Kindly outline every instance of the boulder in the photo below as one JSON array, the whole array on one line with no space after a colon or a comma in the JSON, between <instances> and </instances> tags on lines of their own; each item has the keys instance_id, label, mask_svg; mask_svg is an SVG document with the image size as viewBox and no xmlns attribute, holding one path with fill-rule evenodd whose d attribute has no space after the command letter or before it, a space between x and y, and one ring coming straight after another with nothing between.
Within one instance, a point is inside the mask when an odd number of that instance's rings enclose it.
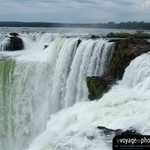
<instances>
[{"instance_id":1,"label":"boulder","mask_svg":"<svg viewBox=\"0 0 150 150\"><path fill-rule=\"evenodd\" d=\"M88 98L91 100L98 99L102 97L104 93L108 92L109 88L110 90L111 85L115 83L115 80L110 78L111 77L105 76L100 77L96 76L92 76L94 77L87 77L86 80L87 85L89 93Z\"/></svg>"},{"instance_id":2,"label":"boulder","mask_svg":"<svg viewBox=\"0 0 150 150\"><path fill-rule=\"evenodd\" d=\"M24 46L22 39L18 37L11 37L10 44L10 50L14 51L17 50L21 50L25 47Z\"/></svg>"},{"instance_id":3,"label":"boulder","mask_svg":"<svg viewBox=\"0 0 150 150\"><path fill-rule=\"evenodd\" d=\"M9 43L6 44L5 50L7 51L11 51L22 50L24 48L24 44L22 39L19 37L17 36L20 36L16 33L9 33L10 36L8 37L10 38Z\"/></svg>"}]
</instances>

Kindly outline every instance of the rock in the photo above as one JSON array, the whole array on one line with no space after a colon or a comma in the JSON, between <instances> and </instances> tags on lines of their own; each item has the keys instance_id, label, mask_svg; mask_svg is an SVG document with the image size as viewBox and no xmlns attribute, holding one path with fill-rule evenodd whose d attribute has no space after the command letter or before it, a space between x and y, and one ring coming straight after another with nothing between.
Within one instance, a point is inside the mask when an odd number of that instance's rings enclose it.
<instances>
[{"instance_id":1,"label":"rock","mask_svg":"<svg viewBox=\"0 0 150 150\"><path fill-rule=\"evenodd\" d=\"M119 135L142 135L142 134L138 132L133 128L128 128L130 129L123 131L125 130L119 129L115 129L117 130L107 128L102 126L99 126L97 127L103 134L108 135L112 135L113 133L114 136Z\"/></svg>"},{"instance_id":2,"label":"rock","mask_svg":"<svg viewBox=\"0 0 150 150\"><path fill-rule=\"evenodd\" d=\"M107 41L110 42L117 42L121 39L119 38L111 38Z\"/></svg>"},{"instance_id":3,"label":"rock","mask_svg":"<svg viewBox=\"0 0 150 150\"><path fill-rule=\"evenodd\" d=\"M15 37L20 35L18 33L12 32L13 33L9 33L9 35Z\"/></svg>"},{"instance_id":4,"label":"rock","mask_svg":"<svg viewBox=\"0 0 150 150\"><path fill-rule=\"evenodd\" d=\"M11 40L11 50L13 51L18 50L22 50L24 47L22 39L17 37L12 37Z\"/></svg>"},{"instance_id":5,"label":"rock","mask_svg":"<svg viewBox=\"0 0 150 150\"><path fill-rule=\"evenodd\" d=\"M142 135L142 134L138 132L134 129L129 129L125 131L123 131L118 135Z\"/></svg>"},{"instance_id":6,"label":"rock","mask_svg":"<svg viewBox=\"0 0 150 150\"><path fill-rule=\"evenodd\" d=\"M86 80L89 93L89 96L88 96L90 100L98 99L102 97L104 93L108 92L108 91L113 84L114 84L116 80L118 80L122 79L125 69L130 63L134 58L140 55L149 51L150 51L150 43L145 40L140 39L128 38L126 39L117 39L115 47L115 51L109 64L107 74L106 74L101 77L94 77L96 76L91 77L87 77L87 79Z\"/></svg>"},{"instance_id":7,"label":"rock","mask_svg":"<svg viewBox=\"0 0 150 150\"><path fill-rule=\"evenodd\" d=\"M91 35L90 39L91 38L92 39L101 38L99 36Z\"/></svg>"},{"instance_id":8,"label":"rock","mask_svg":"<svg viewBox=\"0 0 150 150\"><path fill-rule=\"evenodd\" d=\"M110 90L111 85L115 83L115 80L114 80L107 76L97 77L98 76L95 76L91 77L87 77L86 80L87 85L89 93L88 98L91 100L98 99L102 97L104 93L108 92L109 88Z\"/></svg>"},{"instance_id":9,"label":"rock","mask_svg":"<svg viewBox=\"0 0 150 150\"><path fill-rule=\"evenodd\" d=\"M48 46L49 45L44 45L44 49L46 49Z\"/></svg>"},{"instance_id":10,"label":"rock","mask_svg":"<svg viewBox=\"0 0 150 150\"><path fill-rule=\"evenodd\" d=\"M82 41L80 40L82 39L78 39L77 46L78 47Z\"/></svg>"},{"instance_id":11,"label":"rock","mask_svg":"<svg viewBox=\"0 0 150 150\"><path fill-rule=\"evenodd\" d=\"M11 37L10 44L10 50L14 51L17 50L21 50L25 47L24 46L22 39L18 37Z\"/></svg>"},{"instance_id":12,"label":"rock","mask_svg":"<svg viewBox=\"0 0 150 150\"><path fill-rule=\"evenodd\" d=\"M140 55L149 51L150 51L150 43L144 40L140 39L129 38L127 39L121 39L117 41L116 40L115 51L110 62L110 64L108 68L108 75L112 77L114 79L122 79L125 69L134 58Z\"/></svg>"},{"instance_id":13,"label":"rock","mask_svg":"<svg viewBox=\"0 0 150 150\"><path fill-rule=\"evenodd\" d=\"M24 48L24 44L22 39L19 37L17 36L20 36L16 33L9 33L10 37L9 36L10 40L9 43L6 44L5 50L7 51L11 51L22 50Z\"/></svg>"}]
</instances>

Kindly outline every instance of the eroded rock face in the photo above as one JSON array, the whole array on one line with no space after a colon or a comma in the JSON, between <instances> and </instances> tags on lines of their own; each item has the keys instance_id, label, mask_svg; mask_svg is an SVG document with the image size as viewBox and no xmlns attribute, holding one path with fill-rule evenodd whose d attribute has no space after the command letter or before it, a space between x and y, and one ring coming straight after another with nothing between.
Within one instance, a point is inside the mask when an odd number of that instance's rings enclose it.
<instances>
[{"instance_id":1,"label":"eroded rock face","mask_svg":"<svg viewBox=\"0 0 150 150\"><path fill-rule=\"evenodd\" d=\"M140 55L149 51L150 51L150 43L145 41L146 40L130 38L126 39L121 39L117 41L116 40L115 51L110 62L109 69L108 67L108 72L109 76L110 76L114 79L122 79L125 69L130 63L134 58Z\"/></svg>"}]
</instances>

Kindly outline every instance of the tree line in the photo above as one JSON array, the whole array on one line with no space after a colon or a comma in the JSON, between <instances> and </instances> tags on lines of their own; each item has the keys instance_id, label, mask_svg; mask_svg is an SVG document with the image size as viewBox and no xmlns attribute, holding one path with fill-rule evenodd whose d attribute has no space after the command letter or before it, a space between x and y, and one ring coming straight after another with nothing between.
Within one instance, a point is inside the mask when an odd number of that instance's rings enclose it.
<instances>
[{"instance_id":1,"label":"tree line","mask_svg":"<svg viewBox=\"0 0 150 150\"><path fill-rule=\"evenodd\" d=\"M101 28L118 29L129 29L146 30L150 30L150 22L143 22L145 21L139 22L134 21L132 22L123 22L117 23L113 22L103 23L95 23L97 24L89 23L85 23L87 24L83 23L84 24L79 23L57 23L41 22L18 22L12 21L14 22L10 21L1 21L0 23L0 27L73 27L90 28Z\"/></svg>"}]
</instances>

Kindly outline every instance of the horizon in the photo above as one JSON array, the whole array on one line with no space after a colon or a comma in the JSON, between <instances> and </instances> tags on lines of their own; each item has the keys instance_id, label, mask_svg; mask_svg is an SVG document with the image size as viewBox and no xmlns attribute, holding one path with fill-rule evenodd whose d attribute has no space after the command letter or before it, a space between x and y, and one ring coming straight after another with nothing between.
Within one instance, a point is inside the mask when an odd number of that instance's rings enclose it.
<instances>
[{"instance_id":1,"label":"horizon","mask_svg":"<svg viewBox=\"0 0 150 150\"><path fill-rule=\"evenodd\" d=\"M42 22L69 23L79 23L83 24L88 23L96 24L100 22L105 22L103 23L112 22L129 22L135 20L133 21L139 22L143 21L146 22L150 22L150 19L148 15L150 6L150 1L148 0L122 0L120 3L120 0L60 0L36 0L36 2L33 0L1 0L0 5L1 12L0 16L0 20L6 21L11 20L9 21L14 20L17 22Z\"/></svg>"},{"instance_id":2,"label":"horizon","mask_svg":"<svg viewBox=\"0 0 150 150\"><path fill-rule=\"evenodd\" d=\"M39 21L14 21L8 20L6 21L0 20L0 24L2 22L7 22L12 23L10 22L14 23L12 22L16 23L14 22L21 23L48 23L63 24L105 24L112 23L116 24L125 23L135 23L133 22L140 23L150 23L150 21L142 21L144 20L140 21L130 21L116 22L111 21L105 22L99 22L95 23L87 22L88 23L81 22L83 23L77 22L53 22Z\"/></svg>"}]
</instances>

